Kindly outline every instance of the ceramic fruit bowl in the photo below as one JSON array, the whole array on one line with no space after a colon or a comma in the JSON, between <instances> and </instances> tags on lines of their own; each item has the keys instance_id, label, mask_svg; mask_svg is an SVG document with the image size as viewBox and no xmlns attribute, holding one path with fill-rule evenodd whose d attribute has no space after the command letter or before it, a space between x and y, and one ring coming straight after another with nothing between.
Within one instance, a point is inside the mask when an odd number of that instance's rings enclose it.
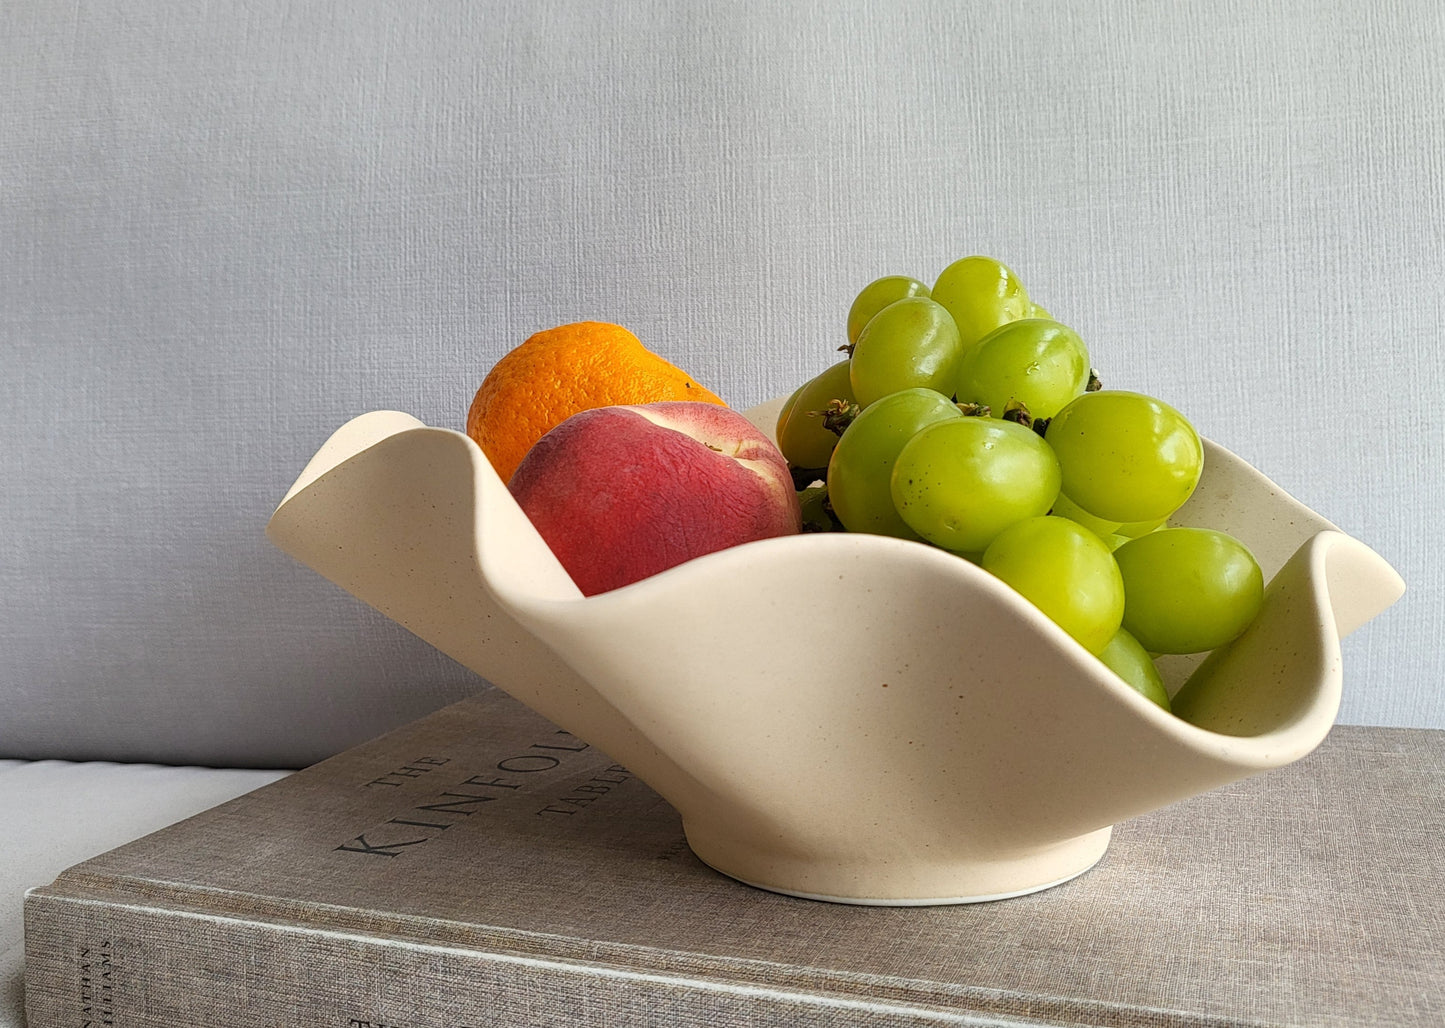
<instances>
[{"instance_id":1,"label":"ceramic fruit bowl","mask_svg":"<svg viewBox=\"0 0 1445 1028\"><path fill-rule=\"evenodd\" d=\"M923 544L861 534L812 534L761 541L714 553L614 591L583 598L471 439L395 412L374 412L343 425L312 459L269 522L275 544L564 728L626 765L679 810L691 849L710 866L745 883L794 895L847 902L904 905L990 900L1044 889L1084 872L1103 856L1114 823L1302 757L1323 741L1336 716L1341 694L1340 638L1397 600L1404 583L1380 556L1295 501L1240 459L1210 443L1197 493L1173 521L1230 531L1251 546L1270 583L1262 611L1247 633L1201 662L1176 657L1164 665L1177 713L1167 713L1139 695L1011 589L965 560ZM770 432L781 400L747 412L754 423Z\"/></svg>"}]
</instances>

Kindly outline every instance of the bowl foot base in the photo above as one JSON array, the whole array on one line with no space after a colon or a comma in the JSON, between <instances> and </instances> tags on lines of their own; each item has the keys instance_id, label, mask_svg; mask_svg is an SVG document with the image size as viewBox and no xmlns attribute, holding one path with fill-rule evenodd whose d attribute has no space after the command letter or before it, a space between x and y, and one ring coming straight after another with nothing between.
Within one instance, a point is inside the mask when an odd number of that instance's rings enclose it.
<instances>
[{"instance_id":1,"label":"bowl foot base","mask_svg":"<svg viewBox=\"0 0 1445 1028\"><path fill-rule=\"evenodd\" d=\"M1040 892L1072 880L1095 866L1106 852L1112 829L1108 827L1065 841L1007 857L962 859L945 861L890 859L868 867L840 867L835 861L784 859L732 845L720 845L686 825L689 846L700 860L722 874L755 888L805 899L853 905L890 906L929 906L988 902Z\"/></svg>"}]
</instances>

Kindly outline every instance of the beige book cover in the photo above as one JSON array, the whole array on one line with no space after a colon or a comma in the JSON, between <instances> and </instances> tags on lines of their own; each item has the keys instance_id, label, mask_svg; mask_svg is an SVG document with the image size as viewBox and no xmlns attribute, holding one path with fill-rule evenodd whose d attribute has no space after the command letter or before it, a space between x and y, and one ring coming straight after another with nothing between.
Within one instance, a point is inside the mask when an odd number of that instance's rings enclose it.
<instances>
[{"instance_id":1,"label":"beige book cover","mask_svg":"<svg viewBox=\"0 0 1445 1028\"><path fill-rule=\"evenodd\" d=\"M990 903L920 908L837 905L759 891L716 873L690 854L677 814L626 769L494 690L79 866L25 899L28 1028L89 1025L147 1028L211 1025L433 1028L534 1025L1427 1025L1445 1020L1445 732L1337 727L1319 750L1297 763L1120 824L1104 860L1076 880L1038 894Z\"/></svg>"}]
</instances>

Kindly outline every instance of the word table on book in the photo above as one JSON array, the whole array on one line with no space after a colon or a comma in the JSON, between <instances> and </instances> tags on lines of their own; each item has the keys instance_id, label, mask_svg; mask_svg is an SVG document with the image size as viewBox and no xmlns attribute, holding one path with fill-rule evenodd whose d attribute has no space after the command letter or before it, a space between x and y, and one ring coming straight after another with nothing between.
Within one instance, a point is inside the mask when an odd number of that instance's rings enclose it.
<instances>
[{"instance_id":1,"label":"word table on book","mask_svg":"<svg viewBox=\"0 0 1445 1028\"><path fill-rule=\"evenodd\" d=\"M1104 860L1074 881L1027 897L973 905L897 908L840 905L776 895L728 880L697 861L686 847L677 813L622 767L498 692L487 692L226 804L73 868L25 900L28 1028L100 1024L126 1028L305 1025L341 1028L477 1028L481 1026L738 1025L1445 1025L1445 731L1337 727L1317 752L1295 764L1119 825Z\"/></svg>"}]
</instances>

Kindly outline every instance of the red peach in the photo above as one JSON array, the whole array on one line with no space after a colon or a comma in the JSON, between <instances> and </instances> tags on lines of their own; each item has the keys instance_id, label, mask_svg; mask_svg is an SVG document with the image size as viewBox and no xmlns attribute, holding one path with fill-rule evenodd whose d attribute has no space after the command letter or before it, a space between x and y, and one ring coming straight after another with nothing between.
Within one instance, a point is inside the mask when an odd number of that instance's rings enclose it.
<instances>
[{"instance_id":1,"label":"red peach","mask_svg":"<svg viewBox=\"0 0 1445 1028\"><path fill-rule=\"evenodd\" d=\"M801 531L800 506L786 461L773 443L738 412L706 402L670 401L643 405L594 408L575 414L544 435L527 453L508 484L514 497L582 592L589 596L634 582L698 556L747 542Z\"/></svg>"}]
</instances>

